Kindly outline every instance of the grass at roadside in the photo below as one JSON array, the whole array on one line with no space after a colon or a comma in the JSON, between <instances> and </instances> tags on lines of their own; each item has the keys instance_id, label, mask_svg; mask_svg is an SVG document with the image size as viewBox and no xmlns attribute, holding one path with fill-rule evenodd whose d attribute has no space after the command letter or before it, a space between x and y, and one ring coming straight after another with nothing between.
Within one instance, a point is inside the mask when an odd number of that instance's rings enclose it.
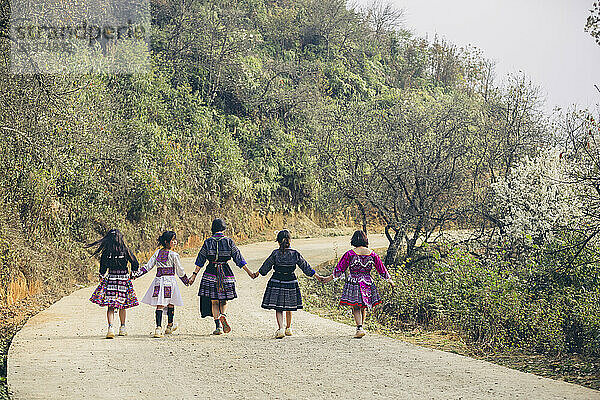
<instances>
[{"instance_id":1,"label":"grass at roadside","mask_svg":"<svg viewBox=\"0 0 600 400\"><path fill-rule=\"evenodd\" d=\"M511 368L557 380L561 380L585 386L593 389L600 390L600 357L585 357L575 354L565 354L556 356L528 353L521 351L492 352L473 343L469 343L456 331L427 329L427 327L404 324L400 321L395 321L393 327L379 321L370 314L364 325L368 331L381 334L425 347L454 353L488 361ZM304 301L305 310L314 314L353 326L354 322L349 307L338 306L338 302L342 292L343 280L324 285L314 280L301 279L300 283ZM318 271L324 274L329 274L333 268L333 260L316 267ZM376 278L377 287L383 287L386 283ZM349 327L348 334L352 334L353 330ZM384 321L390 321L389 314Z\"/></svg>"}]
</instances>

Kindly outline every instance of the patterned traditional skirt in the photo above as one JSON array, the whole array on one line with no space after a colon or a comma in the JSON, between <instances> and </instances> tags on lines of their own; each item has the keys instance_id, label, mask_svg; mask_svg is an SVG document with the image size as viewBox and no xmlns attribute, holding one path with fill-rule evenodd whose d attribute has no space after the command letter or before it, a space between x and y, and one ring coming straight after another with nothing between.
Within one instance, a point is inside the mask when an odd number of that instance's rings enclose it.
<instances>
[{"instance_id":1,"label":"patterned traditional skirt","mask_svg":"<svg viewBox=\"0 0 600 400\"><path fill-rule=\"evenodd\" d=\"M280 311L293 311L303 308L301 294L297 280L285 281L272 278L268 281L261 306L261 307L267 309L274 309Z\"/></svg>"},{"instance_id":2,"label":"patterned traditional skirt","mask_svg":"<svg viewBox=\"0 0 600 400\"><path fill-rule=\"evenodd\" d=\"M164 306L168 305L183 306L183 301L175 275L164 275L155 278L142 299L142 303L148 304L153 306L160 305Z\"/></svg>"},{"instance_id":3,"label":"patterned traditional skirt","mask_svg":"<svg viewBox=\"0 0 600 400\"><path fill-rule=\"evenodd\" d=\"M339 304L342 305L364 307L370 308L381 303L381 299L376 288L375 284L370 284L368 288L367 292L370 292L370 299L364 299L361 289L360 284L357 282L346 281Z\"/></svg>"},{"instance_id":4,"label":"patterned traditional skirt","mask_svg":"<svg viewBox=\"0 0 600 400\"><path fill-rule=\"evenodd\" d=\"M225 263L222 267L222 275L219 276L219 272L213 273L206 270L203 275L200 283L198 295L209 298L212 300L230 300L238 297L235 288L235 277L230 267Z\"/></svg>"},{"instance_id":5,"label":"patterned traditional skirt","mask_svg":"<svg viewBox=\"0 0 600 400\"><path fill-rule=\"evenodd\" d=\"M135 294L131 280L130 280L128 271L109 271L108 275L103 280L91 296L90 301L101 306L106 306L121 309L125 309L139 305L138 300Z\"/></svg>"}]
</instances>

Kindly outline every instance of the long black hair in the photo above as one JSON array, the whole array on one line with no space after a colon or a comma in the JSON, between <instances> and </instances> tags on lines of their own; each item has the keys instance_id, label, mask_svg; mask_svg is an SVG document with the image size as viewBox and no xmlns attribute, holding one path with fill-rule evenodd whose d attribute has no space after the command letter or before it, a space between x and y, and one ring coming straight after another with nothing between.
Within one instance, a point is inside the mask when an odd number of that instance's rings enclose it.
<instances>
[{"instance_id":1,"label":"long black hair","mask_svg":"<svg viewBox=\"0 0 600 400\"><path fill-rule=\"evenodd\" d=\"M96 241L85 246L87 248L91 247L98 246L96 250L93 252L92 256L97 256L100 254L112 254L119 255L130 254L130 252L126 245L124 241L123 234L117 229L110 229L104 237Z\"/></svg>"},{"instance_id":2,"label":"long black hair","mask_svg":"<svg viewBox=\"0 0 600 400\"><path fill-rule=\"evenodd\" d=\"M161 235L157 240L158 243L164 247L167 247L167 244L176 237L176 233L173 231L166 231L161 234Z\"/></svg>"},{"instance_id":3,"label":"long black hair","mask_svg":"<svg viewBox=\"0 0 600 400\"><path fill-rule=\"evenodd\" d=\"M280 250L283 251L288 248L290 247L290 243L291 237L290 232L287 230L282 230L278 232L277 239L276 239L280 246Z\"/></svg>"}]
</instances>

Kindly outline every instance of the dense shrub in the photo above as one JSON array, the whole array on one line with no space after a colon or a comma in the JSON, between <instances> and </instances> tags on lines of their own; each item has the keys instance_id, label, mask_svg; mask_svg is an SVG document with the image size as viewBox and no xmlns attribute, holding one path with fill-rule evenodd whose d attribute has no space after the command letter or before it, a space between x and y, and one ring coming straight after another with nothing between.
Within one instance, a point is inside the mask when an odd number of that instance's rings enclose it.
<instances>
[{"instance_id":1,"label":"dense shrub","mask_svg":"<svg viewBox=\"0 0 600 400\"><path fill-rule=\"evenodd\" d=\"M575 241L577 238L561 238L560 243L537 248L519 260L508 253L501 251L489 258L478 258L466 251L455 247L433 250L434 259L415 268L408 269L403 265L393 273L398 287L393 291L382 285L384 305L375 311L375 315L382 323L400 328L407 326L424 326L430 329L447 329L461 333L466 340L489 350L503 350L516 349L554 354L575 353L591 356L600 355L600 343L598 339L600 331L600 267L595 263L571 265L563 254L552 253L556 246L564 247L567 241Z\"/></svg>"},{"instance_id":2,"label":"dense shrub","mask_svg":"<svg viewBox=\"0 0 600 400\"><path fill-rule=\"evenodd\" d=\"M419 329L448 331L458 333L464 341L487 354L514 350L552 355L577 354L587 357L598 357L600 353L600 265L592 262L594 250L587 249L576 264L570 262L574 253L556 252L578 242L581 238L570 235L558 235L550 245L536 246L518 257L506 249L485 257L463 247L447 245L427 249L432 258L415 266L404 264L390 272L397 286L392 289L379 278L375 278L383 303L374 308L372 316L381 326L400 331ZM325 310L336 308L342 292L343 279L326 285L310 280L302 280L302 289L309 307ZM320 267L323 273L331 272L334 262ZM341 315L339 310L331 315Z\"/></svg>"}]
</instances>

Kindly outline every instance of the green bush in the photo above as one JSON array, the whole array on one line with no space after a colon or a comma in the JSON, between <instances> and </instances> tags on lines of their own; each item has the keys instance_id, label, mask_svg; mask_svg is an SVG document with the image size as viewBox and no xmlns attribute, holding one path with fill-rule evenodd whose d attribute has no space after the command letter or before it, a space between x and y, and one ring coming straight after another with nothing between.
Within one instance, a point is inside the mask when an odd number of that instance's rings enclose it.
<instances>
[{"instance_id":1,"label":"green bush","mask_svg":"<svg viewBox=\"0 0 600 400\"><path fill-rule=\"evenodd\" d=\"M503 350L516 349L553 354L572 353L594 356L600 355L600 288L597 284L600 268L596 262L567 268L568 258L564 253L551 253L550 249L556 247L556 243L543 248L531 249L517 259L508 259L505 252L499 251L494 257L479 258L460 248L445 248L441 250L432 250L435 257L430 261L409 269L404 265L393 272L397 287L392 291L385 286L381 287L384 305L375 311L375 316L384 324L399 327L419 325L432 329L449 329L460 333L470 342L491 350ZM561 248L565 247L568 242L562 242Z\"/></svg>"}]
</instances>

